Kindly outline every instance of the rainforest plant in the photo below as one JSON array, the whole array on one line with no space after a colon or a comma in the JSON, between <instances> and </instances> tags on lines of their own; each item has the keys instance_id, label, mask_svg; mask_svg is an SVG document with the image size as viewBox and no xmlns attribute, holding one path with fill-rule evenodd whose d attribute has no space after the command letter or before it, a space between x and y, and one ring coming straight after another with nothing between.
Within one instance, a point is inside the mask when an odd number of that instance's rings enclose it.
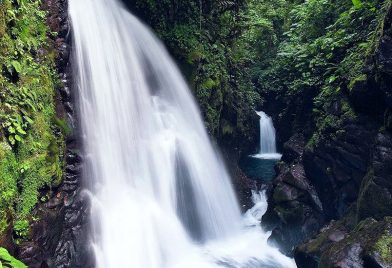
<instances>
[{"instance_id":1,"label":"rainforest plant","mask_svg":"<svg viewBox=\"0 0 392 268\"><path fill-rule=\"evenodd\" d=\"M33 219L30 213L37 203L44 187L50 187L62 178L62 161L63 135L55 123L56 114L55 107L55 88L58 83L54 65L55 55L49 37L55 34L50 32L46 24L46 12L40 9L41 1L37 0L2 0L0 6L0 152L0 234L6 231L9 227L13 228L16 239L28 236L29 224Z\"/></svg>"}]
</instances>

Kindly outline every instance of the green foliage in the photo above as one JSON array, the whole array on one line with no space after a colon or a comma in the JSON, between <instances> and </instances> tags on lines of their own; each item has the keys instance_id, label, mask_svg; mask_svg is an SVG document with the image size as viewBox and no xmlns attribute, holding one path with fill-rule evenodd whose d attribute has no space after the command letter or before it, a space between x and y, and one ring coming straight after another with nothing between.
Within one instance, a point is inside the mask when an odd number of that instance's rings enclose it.
<instances>
[{"instance_id":1,"label":"green foliage","mask_svg":"<svg viewBox=\"0 0 392 268\"><path fill-rule=\"evenodd\" d=\"M0 4L0 66L1 70L0 75L0 214L0 233L4 231L9 225L13 226L17 238L22 238L28 235L31 212L37 203L40 195L39 191L45 186L50 186L62 177L62 160L63 136L60 130L66 133L65 125L57 119L54 104L54 85L57 81L54 65L53 52L48 39L50 32L46 24L46 12L40 8L41 1L37 0L3 0Z\"/></svg>"},{"instance_id":2,"label":"green foliage","mask_svg":"<svg viewBox=\"0 0 392 268\"><path fill-rule=\"evenodd\" d=\"M366 79L364 68L367 59L374 48L376 30L385 12L381 1L351 1L309 0L290 7L285 24L287 29L282 38L277 52L267 67L259 71L259 78L260 92L262 96L271 91L275 91L277 95L294 96L302 96L306 92L314 92L313 105L312 109L317 131L308 144L312 146L324 139L326 135L334 137L341 128L342 123L346 120L353 119L356 115L349 102L347 89L360 80ZM331 115L331 107L337 104L339 108L337 114Z\"/></svg>"},{"instance_id":3,"label":"green foliage","mask_svg":"<svg viewBox=\"0 0 392 268\"><path fill-rule=\"evenodd\" d=\"M0 267L20 268L27 268L27 266L20 261L11 256L7 250L3 248L0 247Z\"/></svg>"},{"instance_id":4,"label":"green foliage","mask_svg":"<svg viewBox=\"0 0 392 268\"><path fill-rule=\"evenodd\" d=\"M261 14L250 6L256 6L258 1L245 1L241 0L233 1L208 1L204 0L180 1L149 1L133 0L131 5L136 13L147 21L161 37L178 62L183 72L188 78L203 113L209 132L219 138L225 135L244 138L251 127L249 117L254 111L259 98L252 81L251 67L257 59L258 49L255 45L257 40L256 34L260 35L259 31L270 31L272 43L275 38L272 23L265 25L265 29L257 29L257 26L266 24ZM279 5L271 0L274 7ZM280 6L285 1L279 0ZM268 10L267 6L263 6L265 10Z\"/></svg>"},{"instance_id":5,"label":"green foliage","mask_svg":"<svg viewBox=\"0 0 392 268\"><path fill-rule=\"evenodd\" d=\"M386 234L380 238L377 242L374 247L375 252L381 257L382 261L386 263L387 264L392 264L392 237L389 232L386 232Z\"/></svg>"},{"instance_id":6,"label":"green foliage","mask_svg":"<svg viewBox=\"0 0 392 268\"><path fill-rule=\"evenodd\" d=\"M191 84L202 109L209 131L220 139L224 136L242 137L251 131L249 116L264 100L259 98L274 94L278 96L293 97L302 95L306 92L314 92L313 107L315 124L320 131L314 135L312 142L323 140L326 135L339 135L342 122L355 118L356 114L349 103L347 89L353 83L364 76L365 59L374 51L376 41L375 32L385 11L381 0L346 0L342 1L318 0L299 1L283 0L215 1L160 1L149 1L133 0L131 5L161 36L179 63ZM333 103L340 105L341 113L328 118Z\"/></svg>"},{"instance_id":7,"label":"green foliage","mask_svg":"<svg viewBox=\"0 0 392 268\"><path fill-rule=\"evenodd\" d=\"M363 5L362 4L361 0L352 0L353 5L357 8L359 8Z\"/></svg>"}]
</instances>

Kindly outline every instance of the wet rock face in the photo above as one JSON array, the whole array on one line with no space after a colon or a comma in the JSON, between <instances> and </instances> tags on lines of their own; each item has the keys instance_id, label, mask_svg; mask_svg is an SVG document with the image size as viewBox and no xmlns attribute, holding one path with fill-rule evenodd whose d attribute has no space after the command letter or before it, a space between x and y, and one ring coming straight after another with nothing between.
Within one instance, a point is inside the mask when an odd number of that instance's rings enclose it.
<instances>
[{"instance_id":1,"label":"wet rock face","mask_svg":"<svg viewBox=\"0 0 392 268\"><path fill-rule=\"evenodd\" d=\"M295 259L299 267L311 268L322 267L345 268L350 267L357 268L370 267L368 268L385 267L392 267L392 217L387 217L379 221L370 218L359 223L356 228L350 231L348 226L348 222L344 220L337 222L333 222L327 227L322 230L320 235L305 244L298 247L295 252Z\"/></svg>"},{"instance_id":2,"label":"wet rock face","mask_svg":"<svg viewBox=\"0 0 392 268\"><path fill-rule=\"evenodd\" d=\"M252 199L252 191L256 191L260 190L262 186L260 182L257 182L247 177L245 173L241 169L239 166L240 152L236 151L238 150L229 149L223 146L221 149L222 155L232 179L232 184L238 200L240 208L242 212L246 212L246 211L254 206Z\"/></svg>"},{"instance_id":3,"label":"wet rock face","mask_svg":"<svg viewBox=\"0 0 392 268\"><path fill-rule=\"evenodd\" d=\"M365 118L357 121L350 122L344 127L340 136L327 141L310 150L306 150L304 156L304 165L308 179L315 187L317 194L322 202L326 219L339 219L346 213L349 207L358 197L359 191L363 177L366 175L375 140L376 131L377 127L367 123Z\"/></svg>"},{"instance_id":4,"label":"wet rock face","mask_svg":"<svg viewBox=\"0 0 392 268\"><path fill-rule=\"evenodd\" d=\"M376 261L370 257L365 260L362 256L365 249L362 242L355 239L351 240L350 245L341 250L334 253L338 261L330 266L321 266L321 256L342 240L349 235L356 234L355 228L358 222L372 217L379 221L383 221L385 216L392 216L392 135L386 131L380 133L379 126L366 117L360 117L355 121L347 122L339 136L334 137L310 149L305 144L303 136L299 134L294 135L289 141L285 143L282 161L278 166L278 174L270 191L269 208L263 219L266 223L266 228L272 230L271 241L279 246L283 252L290 255L294 252L299 267L366 267L366 261ZM332 220L338 220L346 217L350 224L346 223L322 230L315 242L306 242L319 233L321 228ZM295 247L305 242L305 245L294 251Z\"/></svg>"},{"instance_id":5,"label":"wet rock face","mask_svg":"<svg viewBox=\"0 0 392 268\"><path fill-rule=\"evenodd\" d=\"M377 49L365 68L366 75L355 81L347 94L340 96L336 103L331 103L329 113L337 117L341 115L339 101L348 101L355 111L355 116L342 119L337 130L332 133L325 129L318 129L313 125L297 118L289 121L296 122L299 126L289 128L290 138L284 145L282 161L278 166L278 174L269 192L269 209L263 219L268 230L272 230L271 240L279 246L287 254L294 254L299 267L392 267L391 260L384 256L392 256L391 238L385 240L381 233L390 232L390 216L392 216L392 52L392 8L384 20L384 27ZM311 133L316 133L322 137L322 142L309 143Z\"/></svg>"},{"instance_id":6,"label":"wet rock face","mask_svg":"<svg viewBox=\"0 0 392 268\"><path fill-rule=\"evenodd\" d=\"M263 216L263 222L266 228L272 230L272 234L269 241L279 245L281 250L285 253L291 255L294 246L302 242L306 239L316 234L324 221L323 214L323 207L314 188L307 179L303 164L304 147L305 147L303 135L294 135L284 146L282 162L278 165L278 176L274 181L270 193L268 212Z\"/></svg>"},{"instance_id":7,"label":"wet rock face","mask_svg":"<svg viewBox=\"0 0 392 268\"><path fill-rule=\"evenodd\" d=\"M67 12L67 0L44 0L41 7L49 12L47 21L52 31L60 33L51 42L57 53L57 69L63 85L57 89L56 100L56 110L58 118L65 118L73 130L66 139L65 164L65 169L63 182L57 188L49 190L50 199L46 202L39 204L33 212L33 217L39 219L32 223L29 238L17 247L18 258L31 267L41 268L46 267L94 267L93 255L89 247L88 236L89 203L86 195L82 194L82 183L81 179L82 165L82 158L80 154L81 145L79 141L77 118L73 105L75 97L72 91L72 75L70 65L70 48L71 40L69 20Z\"/></svg>"},{"instance_id":8,"label":"wet rock face","mask_svg":"<svg viewBox=\"0 0 392 268\"><path fill-rule=\"evenodd\" d=\"M359 197L357 203L357 209L358 219L361 220L371 217L380 220L387 216L392 215L392 138L391 134L387 133L383 134L379 133L376 138L375 148L373 154L372 164L369 169L368 173L363 180Z\"/></svg>"},{"instance_id":9,"label":"wet rock face","mask_svg":"<svg viewBox=\"0 0 392 268\"><path fill-rule=\"evenodd\" d=\"M315 215L315 211L320 211L321 217L315 219L315 228L320 228L333 217L340 220L331 222L319 231L315 230L300 233L300 237L296 240L291 239L290 232L290 227L298 231L298 225L279 216L279 223L273 231L272 239L278 232L283 239L274 238L279 245L286 245L291 243L291 249L295 248L294 254L298 267L312 268L321 267L334 267L338 268L351 267L391 267L392 263L388 263L379 256L383 251L385 256L392 256L392 239L385 241L384 237L390 234L391 221L392 209L392 135L386 132L376 134L369 137L369 159L363 177L358 186L347 188L339 188L338 181L334 181L335 177L324 174L323 183L313 179L315 174L313 170L305 169L306 177L304 177L309 183L317 185L315 195L320 196L321 204L321 211L314 206L310 208L310 215ZM280 190L277 185L272 196L274 211L279 210ZM348 191L352 191L354 198L351 203L338 202L343 197L348 197ZM292 206L287 213L294 213L298 218L299 212ZM345 208L342 212L336 204L344 204ZM334 160L330 157L329 161L338 161L339 157L338 153ZM317 164L316 157L313 157L313 164ZM353 172L348 173L351 167L346 169L348 174L354 174ZM323 187L325 188L327 196L323 194ZM302 226L306 226L306 222L301 222ZM382 242L389 246L381 246ZM287 251L289 248L282 247ZM302 243L299 247L295 246ZM282 176L282 172L278 177Z\"/></svg>"}]
</instances>

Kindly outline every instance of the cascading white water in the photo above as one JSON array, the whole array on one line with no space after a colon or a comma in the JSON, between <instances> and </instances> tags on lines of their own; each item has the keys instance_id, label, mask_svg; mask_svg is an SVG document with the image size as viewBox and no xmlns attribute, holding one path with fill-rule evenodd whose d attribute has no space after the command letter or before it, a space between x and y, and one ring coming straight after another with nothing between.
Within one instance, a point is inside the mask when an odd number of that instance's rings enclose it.
<instances>
[{"instance_id":1,"label":"cascading white water","mask_svg":"<svg viewBox=\"0 0 392 268\"><path fill-rule=\"evenodd\" d=\"M84 175L91 185L92 205L92 240L98 267L112 268L125 267L139 268L192 267L265 267L294 267L293 261L279 253L277 249L270 247L266 241L267 234L263 232L259 226L245 227L226 169L213 149L203 125L198 109L181 75L164 48L148 29L133 16L116 0L69 0L69 10L73 26L76 82L80 96L79 102L86 163Z\"/></svg>"},{"instance_id":2,"label":"cascading white water","mask_svg":"<svg viewBox=\"0 0 392 268\"><path fill-rule=\"evenodd\" d=\"M260 149L259 154L253 156L256 157L266 159L280 159L282 155L277 153L276 144L276 132L273 123L272 118L270 117L265 113L261 111L260 112L256 112L260 117Z\"/></svg>"}]
</instances>

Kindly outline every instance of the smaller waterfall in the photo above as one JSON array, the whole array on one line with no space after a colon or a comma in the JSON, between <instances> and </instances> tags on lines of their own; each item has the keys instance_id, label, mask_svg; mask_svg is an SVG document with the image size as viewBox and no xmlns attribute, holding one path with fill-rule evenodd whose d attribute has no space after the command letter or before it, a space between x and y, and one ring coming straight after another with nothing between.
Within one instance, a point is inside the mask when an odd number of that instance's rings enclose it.
<instances>
[{"instance_id":1,"label":"smaller waterfall","mask_svg":"<svg viewBox=\"0 0 392 268\"><path fill-rule=\"evenodd\" d=\"M277 153L276 144L276 132L274 127L273 124L272 118L270 117L265 113L261 111L260 112L256 112L260 117L260 149L259 154L254 155L254 157L265 159L280 159L282 155Z\"/></svg>"}]
</instances>

